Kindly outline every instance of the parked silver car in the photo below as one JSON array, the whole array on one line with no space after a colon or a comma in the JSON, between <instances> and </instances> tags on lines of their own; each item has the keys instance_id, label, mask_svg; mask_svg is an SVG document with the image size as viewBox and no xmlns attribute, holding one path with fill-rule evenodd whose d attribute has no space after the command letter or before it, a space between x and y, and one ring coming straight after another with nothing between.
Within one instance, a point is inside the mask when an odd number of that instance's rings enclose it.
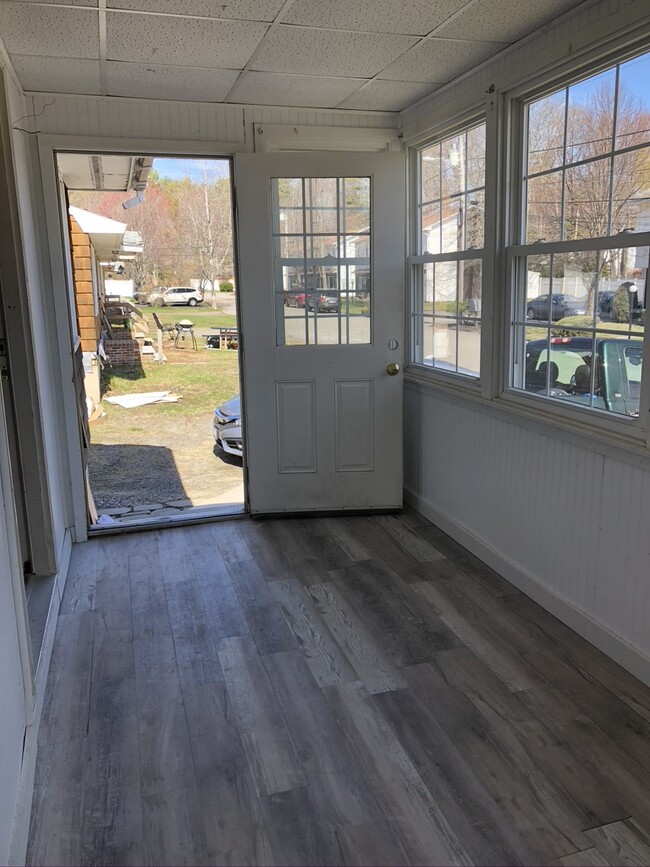
<instances>
[{"instance_id":1,"label":"parked silver car","mask_svg":"<svg viewBox=\"0 0 650 867\"><path fill-rule=\"evenodd\" d=\"M216 444L225 452L240 459L243 455L243 446L240 395L236 395L214 410L213 423L213 431Z\"/></svg>"},{"instance_id":2,"label":"parked silver car","mask_svg":"<svg viewBox=\"0 0 650 867\"><path fill-rule=\"evenodd\" d=\"M203 293L199 290L195 290L190 287L184 287L177 286L165 288L160 287L152 292L149 297L149 304L159 307L177 305L187 305L191 307L195 306L203 301Z\"/></svg>"}]
</instances>

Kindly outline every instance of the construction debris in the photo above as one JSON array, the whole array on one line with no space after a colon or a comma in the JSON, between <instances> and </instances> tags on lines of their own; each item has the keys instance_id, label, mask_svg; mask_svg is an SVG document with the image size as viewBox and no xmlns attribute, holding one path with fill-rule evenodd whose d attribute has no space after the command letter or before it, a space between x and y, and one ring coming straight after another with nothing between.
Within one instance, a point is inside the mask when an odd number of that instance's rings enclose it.
<instances>
[{"instance_id":1,"label":"construction debris","mask_svg":"<svg viewBox=\"0 0 650 867\"><path fill-rule=\"evenodd\" d=\"M177 402L180 398L180 396L169 391L158 392L138 393L103 398L109 402L118 405L124 408L133 408L156 403L166 403Z\"/></svg>"}]
</instances>

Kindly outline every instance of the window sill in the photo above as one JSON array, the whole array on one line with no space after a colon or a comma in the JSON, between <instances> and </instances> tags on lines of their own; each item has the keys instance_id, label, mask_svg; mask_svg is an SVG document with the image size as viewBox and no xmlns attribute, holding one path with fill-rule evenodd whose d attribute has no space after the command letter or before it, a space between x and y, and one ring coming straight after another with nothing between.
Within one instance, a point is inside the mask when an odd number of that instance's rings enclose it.
<instances>
[{"instance_id":1,"label":"window sill","mask_svg":"<svg viewBox=\"0 0 650 867\"><path fill-rule=\"evenodd\" d=\"M543 408L536 406L537 402L515 392L506 392L497 398L489 399L482 396L479 385L453 382L420 374L409 368L405 373L405 387L426 396L439 396L465 406L471 405L478 410L511 423L518 424L546 436L550 436L599 454L647 469L650 465L650 451L646 444L643 431L636 427L631 432L630 425L621 420L621 431L606 430L598 424L599 419L584 419L573 414L555 413L551 415Z\"/></svg>"},{"instance_id":2,"label":"window sill","mask_svg":"<svg viewBox=\"0 0 650 867\"><path fill-rule=\"evenodd\" d=\"M465 394L480 395L481 384L479 379L440 370L436 368L412 365L407 367L405 374L405 381L418 383L424 386L431 386L455 393L461 392Z\"/></svg>"}]
</instances>

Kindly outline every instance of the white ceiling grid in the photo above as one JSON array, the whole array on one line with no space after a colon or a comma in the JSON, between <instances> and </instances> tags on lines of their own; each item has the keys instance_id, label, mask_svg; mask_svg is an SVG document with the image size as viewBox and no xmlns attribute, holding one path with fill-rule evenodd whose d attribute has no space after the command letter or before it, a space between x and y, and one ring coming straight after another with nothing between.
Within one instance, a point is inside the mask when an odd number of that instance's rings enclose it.
<instances>
[{"instance_id":1,"label":"white ceiling grid","mask_svg":"<svg viewBox=\"0 0 650 867\"><path fill-rule=\"evenodd\" d=\"M244 104L387 111L401 110L579 3L573 0L362 0L156 0L0 0L0 34L24 89L31 92L88 94Z\"/></svg>"}]
</instances>

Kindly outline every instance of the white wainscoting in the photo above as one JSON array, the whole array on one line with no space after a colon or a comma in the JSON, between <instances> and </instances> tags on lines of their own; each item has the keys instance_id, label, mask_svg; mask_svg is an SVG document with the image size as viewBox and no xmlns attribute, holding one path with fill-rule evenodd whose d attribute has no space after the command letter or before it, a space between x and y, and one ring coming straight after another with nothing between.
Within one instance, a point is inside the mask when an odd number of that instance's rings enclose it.
<instances>
[{"instance_id":1,"label":"white wainscoting","mask_svg":"<svg viewBox=\"0 0 650 867\"><path fill-rule=\"evenodd\" d=\"M650 685L650 460L646 469L627 461L621 461L549 433L532 430L526 421L487 412L478 404L450 399L439 392L405 383L405 486L408 500L425 515L530 596L641 679Z\"/></svg>"}]
</instances>

